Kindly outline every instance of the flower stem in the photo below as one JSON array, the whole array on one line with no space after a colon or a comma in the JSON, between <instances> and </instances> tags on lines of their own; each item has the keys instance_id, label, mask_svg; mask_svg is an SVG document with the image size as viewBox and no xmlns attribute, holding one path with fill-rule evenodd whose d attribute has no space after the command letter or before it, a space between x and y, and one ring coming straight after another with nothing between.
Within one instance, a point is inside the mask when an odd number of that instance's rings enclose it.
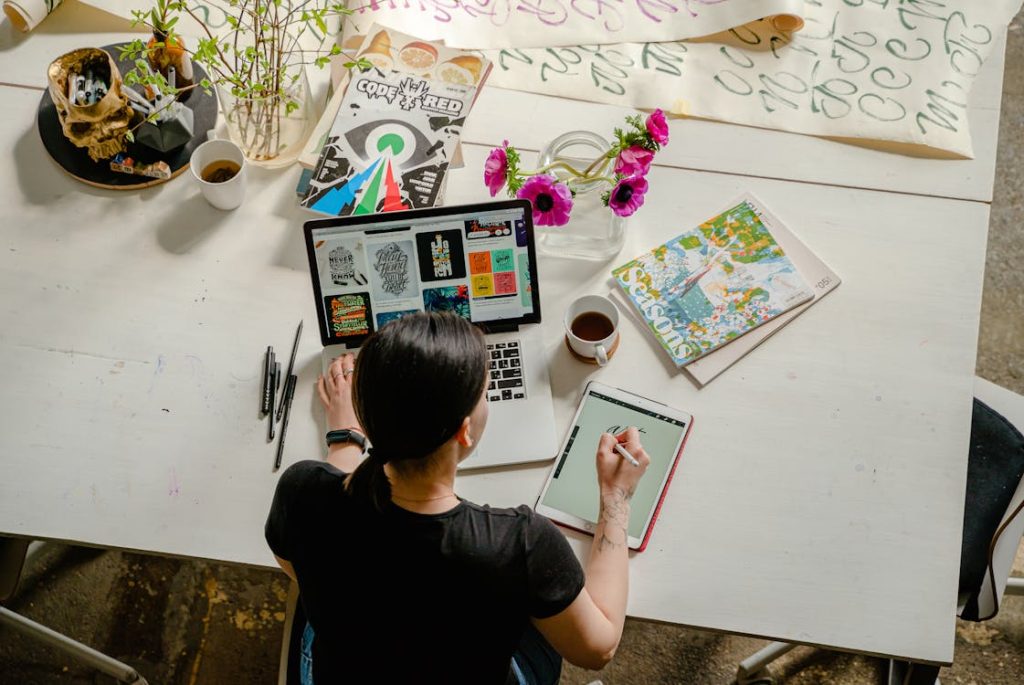
<instances>
[{"instance_id":1,"label":"flower stem","mask_svg":"<svg viewBox=\"0 0 1024 685\"><path fill-rule=\"evenodd\" d=\"M520 172L526 176L531 176L545 173L554 169L562 169L569 172L573 176L589 180L593 178L592 174L597 173L603 173L604 169L609 161L607 154L603 154L592 162L587 168L582 171L579 170L563 160L558 159L536 170Z\"/></svg>"},{"instance_id":2,"label":"flower stem","mask_svg":"<svg viewBox=\"0 0 1024 685\"><path fill-rule=\"evenodd\" d=\"M543 174L551 170L559 168L566 170L572 175L578 177L583 177L585 173L576 169L567 163L561 160L557 160L536 170L521 171L521 174L528 176Z\"/></svg>"},{"instance_id":3,"label":"flower stem","mask_svg":"<svg viewBox=\"0 0 1024 685\"><path fill-rule=\"evenodd\" d=\"M610 153L605 153L596 159L584 170L583 175L587 176L592 173L603 173L604 169L610 159L608 155ZM599 167L600 171L596 171Z\"/></svg>"}]
</instances>

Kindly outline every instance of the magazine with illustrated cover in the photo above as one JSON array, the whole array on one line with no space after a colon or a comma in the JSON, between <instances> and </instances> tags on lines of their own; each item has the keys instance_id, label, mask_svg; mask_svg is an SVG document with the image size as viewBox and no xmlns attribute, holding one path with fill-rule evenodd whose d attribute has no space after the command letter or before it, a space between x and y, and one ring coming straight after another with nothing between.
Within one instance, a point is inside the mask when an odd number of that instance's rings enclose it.
<instances>
[{"instance_id":1,"label":"magazine with illustrated cover","mask_svg":"<svg viewBox=\"0 0 1024 685\"><path fill-rule=\"evenodd\" d=\"M767 339L839 286L842 280L833 269L782 222L769 212L762 211L760 218L767 225L775 239L814 291L814 298L782 314L730 343L705 354L685 366L684 371L701 386L709 383ZM619 288L612 292L617 302L621 302L622 306L636 314L641 325L646 326L646 322L641 318Z\"/></svg>"},{"instance_id":2,"label":"magazine with illustrated cover","mask_svg":"<svg viewBox=\"0 0 1024 685\"><path fill-rule=\"evenodd\" d=\"M331 216L343 216L429 207L437 203L475 90L473 86L437 82L399 71L384 71L374 68L353 76L301 203L306 208Z\"/></svg>"},{"instance_id":3,"label":"magazine with illustrated cover","mask_svg":"<svg viewBox=\"0 0 1024 685\"><path fill-rule=\"evenodd\" d=\"M752 196L746 195L716 216L614 270L611 274L631 303L677 366L682 367L784 313L812 299L814 294L763 220L764 211Z\"/></svg>"},{"instance_id":4,"label":"magazine with illustrated cover","mask_svg":"<svg viewBox=\"0 0 1024 685\"><path fill-rule=\"evenodd\" d=\"M315 167L348 86L350 74L358 74L357 70L343 66L355 59L364 58L375 67L385 72L393 70L404 72L435 81L475 86L477 97L492 69L492 62L478 53L448 47L437 41L425 41L392 29L373 24L363 34L350 22L345 22L342 37L342 54L331 57L331 78L334 90L299 158L300 166L311 169Z\"/></svg>"}]
</instances>

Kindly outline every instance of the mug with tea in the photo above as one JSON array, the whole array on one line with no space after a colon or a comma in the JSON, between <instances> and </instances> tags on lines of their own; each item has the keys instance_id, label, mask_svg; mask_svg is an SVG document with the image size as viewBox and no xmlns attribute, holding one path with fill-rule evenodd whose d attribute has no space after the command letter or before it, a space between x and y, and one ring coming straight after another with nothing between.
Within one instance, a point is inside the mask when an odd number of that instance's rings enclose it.
<instances>
[{"instance_id":1,"label":"mug with tea","mask_svg":"<svg viewBox=\"0 0 1024 685\"><path fill-rule=\"evenodd\" d=\"M228 140L209 140L194 150L190 162L191 171L205 199L213 206L225 210L236 209L244 201L246 180L246 167L244 155L238 146Z\"/></svg>"},{"instance_id":2,"label":"mug with tea","mask_svg":"<svg viewBox=\"0 0 1024 685\"><path fill-rule=\"evenodd\" d=\"M566 312L564 320L567 340L571 350L578 356L586 360L591 360L602 366L608 363L610 355L614 350L618 340L619 313L614 303L606 297L595 295L587 295L579 298L572 303Z\"/></svg>"}]
</instances>

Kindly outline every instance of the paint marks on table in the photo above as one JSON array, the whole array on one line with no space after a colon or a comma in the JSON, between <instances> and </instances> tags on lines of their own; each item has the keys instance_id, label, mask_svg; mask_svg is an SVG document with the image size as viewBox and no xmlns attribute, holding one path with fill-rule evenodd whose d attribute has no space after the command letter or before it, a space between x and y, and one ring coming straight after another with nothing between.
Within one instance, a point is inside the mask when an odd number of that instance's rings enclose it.
<instances>
[{"instance_id":1,"label":"paint marks on table","mask_svg":"<svg viewBox=\"0 0 1024 685\"><path fill-rule=\"evenodd\" d=\"M176 470L173 466L170 471L169 478L168 496L173 497L179 496L181 491L179 481L176 472Z\"/></svg>"}]
</instances>

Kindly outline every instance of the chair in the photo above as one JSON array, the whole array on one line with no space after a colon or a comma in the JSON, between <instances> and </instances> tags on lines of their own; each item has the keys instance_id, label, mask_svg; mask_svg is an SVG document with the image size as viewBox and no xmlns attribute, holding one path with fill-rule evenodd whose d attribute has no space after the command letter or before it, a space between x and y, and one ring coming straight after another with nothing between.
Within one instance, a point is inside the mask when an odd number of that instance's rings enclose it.
<instances>
[{"instance_id":1,"label":"chair","mask_svg":"<svg viewBox=\"0 0 1024 685\"><path fill-rule=\"evenodd\" d=\"M0 537L0 624L59 649L68 655L121 682L133 685L148 685L147 681L131 667L113 659L87 646L20 615L4 606L14 595L23 569L37 556L44 543L5 537Z\"/></svg>"},{"instance_id":2,"label":"chair","mask_svg":"<svg viewBox=\"0 0 1024 685\"><path fill-rule=\"evenodd\" d=\"M976 378L964 527L961 560L960 589L957 613L962 619L976 621L989 620L997 614L1002 595L1024 595L1024 578L1009 578L1013 563L1024 530L1024 438L1014 426L1024 428L1024 398L980 378ZM758 685L772 682L766 666L798 646L790 643L774 642L738 664L736 685ZM938 685L939 667L890 659L886 685Z\"/></svg>"},{"instance_id":3,"label":"chair","mask_svg":"<svg viewBox=\"0 0 1024 685\"><path fill-rule=\"evenodd\" d=\"M302 635L306 625L306 618L299 599L299 591L298 584L291 580L286 601L286 617L283 629L283 636L279 664L278 685L300 685L299 666Z\"/></svg>"}]
</instances>

